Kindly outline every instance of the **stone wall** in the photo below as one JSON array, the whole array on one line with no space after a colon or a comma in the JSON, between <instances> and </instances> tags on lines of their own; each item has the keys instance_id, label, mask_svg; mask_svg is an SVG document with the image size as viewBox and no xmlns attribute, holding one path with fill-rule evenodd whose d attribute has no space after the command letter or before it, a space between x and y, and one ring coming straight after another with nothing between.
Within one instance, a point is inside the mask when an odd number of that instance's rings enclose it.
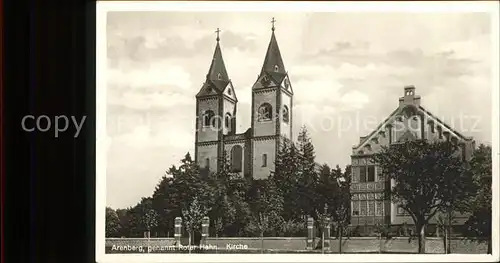
<instances>
[{"instance_id":1,"label":"stone wall","mask_svg":"<svg viewBox=\"0 0 500 263\"><path fill-rule=\"evenodd\" d=\"M352 237L347 239L343 239L342 246L342 253L417 253L418 248L418 244L416 239L401 238L379 239L372 237ZM263 237L263 243L264 249L277 251L282 250L306 252L307 242L306 238L298 237L292 238L288 237ZM141 246L145 247L164 246L171 246L175 244L175 238L152 238L148 240L147 238L106 238L106 251L110 251L113 245L120 246ZM218 250L227 250L227 245L240 245L245 246L249 250L258 250L262 248L262 240L258 237L225 237L219 238L207 237L205 245L217 246ZM466 239L456 238L451 240L451 253L458 254L485 254L487 251L487 243L472 239ZM444 253L444 246L442 238L426 238L426 253L435 254L440 254ZM339 243L337 239L334 238L330 239L329 253L338 253L339 249ZM317 238L315 244L319 244L322 240ZM182 240L181 243L187 244L187 240ZM236 249L241 251L246 249Z\"/></svg>"},{"instance_id":2,"label":"stone wall","mask_svg":"<svg viewBox=\"0 0 500 263\"><path fill-rule=\"evenodd\" d=\"M411 240L407 237L399 237L388 239L379 239L372 237L350 237L352 238L342 240L342 252L347 253L418 253L418 241L415 237ZM479 240L471 239L455 238L451 240L451 253L462 254L485 254L487 251L487 243ZM426 253L435 254L440 254L444 253L444 243L442 238L428 237L426 240ZM339 241L336 239L331 239L330 244L330 250L334 252L339 252Z\"/></svg>"}]
</instances>

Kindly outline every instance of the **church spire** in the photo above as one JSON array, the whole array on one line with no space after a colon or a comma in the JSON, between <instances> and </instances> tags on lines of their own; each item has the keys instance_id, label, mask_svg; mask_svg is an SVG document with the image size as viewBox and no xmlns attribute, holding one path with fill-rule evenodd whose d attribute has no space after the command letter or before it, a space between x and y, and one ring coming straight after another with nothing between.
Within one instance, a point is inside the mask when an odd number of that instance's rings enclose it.
<instances>
[{"instance_id":1,"label":"church spire","mask_svg":"<svg viewBox=\"0 0 500 263\"><path fill-rule=\"evenodd\" d=\"M216 35L216 39L217 43L215 49L212 61L207 76L207 81L229 81L228 73L227 72L222 55L222 54L219 42L220 40L219 33L221 32L219 28L217 28L216 32L215 30Z\"/></svg>"},{"instance_id":2,"label":"church spire","mask_svg":"<svg viewBox=\"0 0 500 263\"><path fill-rule=\"evenodd\" d=\"M275 25L276 19L275 21L274 16L271 21L272 25L272 33L271 37L262 68L261 75L264 73L270 73L268 74L279 73L286 74L286 72L280 51L275 35Z\"/></svg>"}]
</instances>

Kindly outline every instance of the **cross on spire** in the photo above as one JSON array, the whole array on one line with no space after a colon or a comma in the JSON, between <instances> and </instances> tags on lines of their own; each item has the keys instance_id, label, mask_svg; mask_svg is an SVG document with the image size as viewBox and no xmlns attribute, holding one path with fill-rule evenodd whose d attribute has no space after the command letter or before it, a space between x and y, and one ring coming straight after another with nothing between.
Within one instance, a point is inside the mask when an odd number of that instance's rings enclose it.
<instances>
[{"instance_id":1,"label":"cross on spire","mask_svg":"<svg viewBox=\"0 0 500 263\"><path fill-rule=\"evenodd\" d=\"M216 39L217 43L220 39L219 34L221 31L218 27L216 31L215 31L217 36Z\"/></svg>"},{"instance_id":2,"label":"cross on spire","mask_svg":"<svg viewBox=\"0 0 500 263\"><path fill-rule=\"evenodd\" d=\"M272 31L276 30L275 29L275 23L276 21L274 17L273 17L271 21L272 25Z\"/></svg>"}]
</instances>

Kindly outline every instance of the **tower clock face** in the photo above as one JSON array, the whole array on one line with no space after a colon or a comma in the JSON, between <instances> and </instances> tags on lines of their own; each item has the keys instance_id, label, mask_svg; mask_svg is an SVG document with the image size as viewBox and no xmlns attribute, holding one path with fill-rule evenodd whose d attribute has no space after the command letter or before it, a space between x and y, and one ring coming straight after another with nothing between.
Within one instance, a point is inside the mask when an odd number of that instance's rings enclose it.
<instances>
[{"instance_id":1,"label":"tower clock face","mask_svg":"<svg viewBox=\"0 0 500 263\"><path fill-rule=\"evenodd\" d=\"M265 85L269 84L269 77L268 76L264 76L261 80L261 84Z\"/></svg>"},{"instance_id":2,"label":"tower clock face","mask_svg":"<svg viewBox=\"0 0 500 263\"><path fill-rule=\"evenodd\" d=\"M285 88L288 89L289 89L290 83L288 79L286 78L284 81Z\"/></svg>"}]
</instances>

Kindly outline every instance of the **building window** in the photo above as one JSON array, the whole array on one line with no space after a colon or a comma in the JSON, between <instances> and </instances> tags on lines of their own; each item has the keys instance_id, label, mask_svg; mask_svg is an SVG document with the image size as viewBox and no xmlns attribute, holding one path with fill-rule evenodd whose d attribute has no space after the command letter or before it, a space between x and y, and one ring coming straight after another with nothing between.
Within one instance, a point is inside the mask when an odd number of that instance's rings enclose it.
<instances>
[{"instance_id":1,"label":"building window","mask_svg":"<svg viewBox=\"0 0 500 263\"><path fill-rule=\"evenodd\" d=\"M360 182L366 182L366 166L361 166L360 169Z\"/></svg>"},{"instance_id":2,"label":"building window","mask_svg":"<svg viewBox=\"0 0 500 263\"><path fill-rule=\"evenodd\" d=\"M381 201L377 201L376 204L376 216L382 216L383 214L383 202Z\"/></svg>"},{"instance_id":3,"label":"building window","mask_svg":"<svg viewBox=\"0 0 500 263\"><path fill-rule=\"evenodd\" d=\"M368 173L367 178L368 176L367 181L370 182L374 182L375 180L375 167L373 166L368 166Z\"/></svg>"},{"instance_id":4,"label":"building window","mask_svg":"<svg viewBox=\"0 0 500 263\"><path fill-rule=\"evenodd\" d=\"M285 105L283 109L283 120L285 123L289 123L289 110L287 106Z\"/></svg>"},{"instance_id":5,"label":"building window","mask_svg":"<svg viewBox=\"0 0 500 263\"><path fill-rule=\"evenodd\" d=\"M374 182L375 180L375 166L371 165L369 166L361 166L360 169L360 182Z\"/></svg>"},{"instance_id":6,"label":"building window","mask_svg":"<svg viewBox=\"0 0 500 263\"><path fill-rule=\"evenodd\" d=\"M267 154L263 154L262 157L262 167L267 167Z\"/></svg>"},{"instance_id":7,"label":"building window","mask_svg":"<svg viewBox=\"0 0 500 263\"><path fill-rule=\"evenodd\" d=\"M375 201L371 200L369 201L368 202L368 215L371 216L375 215Z\"/></svg>"},{"instance_id":8,"label":"building window","mask_svg":"<svg viewBox=\"0 0 500 263\"><path fill-rule=\"evenodd\" d=\"M367 214L367 201L360 201L360 215L362 216L366 216Z\"/></svg>"},{"instance_id":9,"label":"building window","mask_svg":"<svg viewBox=\"0 0 500 263\"><path fill-rule=\"evenodd\" d=\"M271 120L272 116L272 106L268 103L264 103L259 107L258 112L258 121L267 121Z\"/></svg>"},{"instance_id":10,"label":"building window","mask_svg":"<svg viewBox=\"0 0 500 263\"><path fill-rule=\"evenodd\" d=\"M225 127L228 129L230 129L231 125L230 126L231 122L230 124L231 120L231 115L230 113L226 113L225 120Z\"/></svg>"},{"instance_id":11,"label":"building window","mask_svg":"<svg viewBox=\"0 0 500 263\"><path fill-rule=\"evenodd\" d=\"M359 201L352 201L352 215L354 216L358 216L360 215L359 206Z\"/></svg>"},{"instance_id":12,"label":"building window","mask_svg":"<svg viewBox=\"0 0 500 263\"><path fill-rule=\"evenodd\" d=\"M203 125L207 127L211 125L214 126L215 122L215 115L213 111L212 110L208 110L204 112L203 117Z\"/></svg>"},{"instance_id":13,"label":"building window","mask_svg":"<svg viewBox=\"0 0 500 263\"><path fill-rule=\"evenodd\" d=\"M442 128L439 126L436 127L436 128L438 132L439 139L442 139L443 135Z\"/></svg>"},{"instance_id":14,"label":"building window","mask_svg":"<svg viewBox=\"0 0 500 263\"><path fill-rule=\"evenodd\" d=\"M205 160L205 168L209 169L210 167L210 160L211 159L207 158Z\"/></svg>"},{"instance_id":15,"label":"building window","mask_svg":"<svg viewBox=\"0 0 500 263\"><path fill-rule=\"evenodd\" d=\"M277 72L279 71L279 66L277 65L274 66L274 71Z\"/></svg>"},{"instance_id":16,"label":"building window","mask_svg":"<svg viewBox=\"0 0 500 263\"><path fill-rule=\"evenodd\" d=\"M222 76L219 72L217 75L218 80L221 80L222 78Z\"/></svg>"},{"instance_id":17,"label":"building window","mask_svg":"<svg viewBox=\"0 0 500 263\"><path fill-rule=\"evenodd\" d=\"M239 145L235 145L231 150L231 171L234 172L241 172L242 170L242 147Z\"/></svg>"},{"instance_id":18,"label":"building window","mask_svg":"<svg viewBox=\"0 0 500 263\"><path fill-rule=\"evenodd\" d=\"M231 95L232 93L231 89L229 87L228 91L228 95Z\"/></svg>"}]
</instances>

